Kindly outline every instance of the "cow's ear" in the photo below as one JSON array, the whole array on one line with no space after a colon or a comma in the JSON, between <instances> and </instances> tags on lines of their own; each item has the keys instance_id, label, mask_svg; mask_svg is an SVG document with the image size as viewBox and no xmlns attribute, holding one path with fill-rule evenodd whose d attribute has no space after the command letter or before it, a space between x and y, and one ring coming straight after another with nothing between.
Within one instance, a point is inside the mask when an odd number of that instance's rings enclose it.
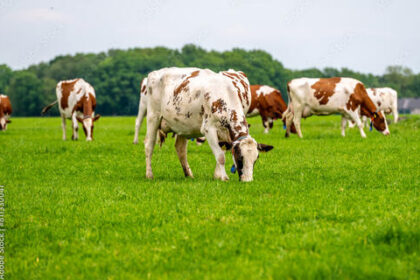
<instances>
[{"instance_id":1,"label":"cow's ear","mask_svg":"<svg viewBox=\"0 0 420 280\"><path fill-rule=\"evenodd\" d=\"M97 121L101 116L102 115L98 114L94 116L96 117L93 118L93 121Z\"/></svg>"},{"instance_id":2,"label":"cow's ear","mask_svg":"<svg viewBox=\"0 0 420 280\"><path fill-rule=\"evenodd\" d=\"M274 148L273 146L264 144L258 143L257 147L260 152L267 152L273 149Z\"/></svg>"},{"instance_id":3,"label":"cow's ear","mask_svg":"<svg viewBox=\"0 0 420 280\"><path fill-rule=\"evenodd\" d=\"M8 119L7 118L6 123L11 123L12 121Z\"/></svg>"},{"instance_id":4,"label":"cow's ear","mask_svg":"<svg viewBox=\"0 0 420 280\"><path fill-rule=\"evenodd\" d=\"M81 123L83 123L83 119L79 117L76 117L77 121Z\"/></svg>"},{"instance_id":5,"label":"cow's ear","mask_svg":"<svg viewBox=\"0 0 420 280\"><path fill-rule=\"evenodd\" d=\"M221 148L225 147L226 150L230 150L232 147L232 143L226 142L220 142L218 143Z\"/></svg>"}]
</instances>

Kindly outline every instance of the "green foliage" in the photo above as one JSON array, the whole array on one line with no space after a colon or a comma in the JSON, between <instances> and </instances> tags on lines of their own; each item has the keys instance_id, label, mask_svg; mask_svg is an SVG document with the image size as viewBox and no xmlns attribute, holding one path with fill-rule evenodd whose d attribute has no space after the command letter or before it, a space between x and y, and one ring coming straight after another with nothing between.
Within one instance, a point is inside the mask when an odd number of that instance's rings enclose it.
<instances>
[{"instance_id":1,"label":"green foliage","mask_svg":"<svg viewBox=\"0 0 420 280\"><path fill-rule=\"evenodd\" d=\"M172 136L160 149L157 145L153 158L154 181L145 179L144 146L132 144L135 117L103 117L96 123L93 142L61 140L60 118L14 118L7 131L0 132L2 146L0 177L5 188L6 217L6 279L420 279L420 195L420 118L412 116L396 125L390 124L391 135L386 137L375 131L368 133L368 139L361 139L358 129L349 129L346 138L340 137L340 118L336 116L310 118L301 123L305 139L299 139L294 135L285 140L281 121L277 121L271 134L264 134L260 118L249 119L251 133L259 142L274 145L272 152L261 154L255 166L254 182L239 183L237 174L231 175L229 183L212 180L216 160L206 142L202 147L190 142L188 157L195 179L185 179L177 157ZM232 165L232 158L226 153L226 171ZM145 125L141 129L140 144L145 136Z\"/></svg>"},{"instance_id":2,"label":"green foliage","mask_svg":"<svg viewBox=\"0 0 420 280\"><path fill-rule=\"evenodd\" d=\"M286 85L289 80L299 77L322 77L343 76L357 78L370 87L389 86L395 88L399 93L399 97L411 97L420 96L420 74L413 74L410 69L399 66L389 66L383 76L359 73L346 68L340 70L335 68L295 70L288 69L266 52L261 50L251 50L235 49L223 52L209 51L189 43L180 50L173 50L165 47L145 48L137 48L125 50L112 49L105 53L93 54L93 53L59 56L47 63L34 64L24 71L12 71L5 65L0 65L0 90L11 96L14 108L20 108L14 111L14 116L32 116L39 115L42 107L55 99L55 84L59 81L78 77L83 78L94 86L98 96L97 101L97 112L106 115L135 115L138 109L139 89L141 80L151 71L165 67L191 67L208 68L218 72L231 68L245 72L252 84L265 84L273 86L279 89L287 101ZM25 92L25 100L21 100L23 87L17 93L14 75L21 79L23 72L27 73L30 80L23 83L32 90ZM58 110L54 110L49 114L56 115ZM37 76L38 80L32 78Z\"/></svg>"}]
</instances>

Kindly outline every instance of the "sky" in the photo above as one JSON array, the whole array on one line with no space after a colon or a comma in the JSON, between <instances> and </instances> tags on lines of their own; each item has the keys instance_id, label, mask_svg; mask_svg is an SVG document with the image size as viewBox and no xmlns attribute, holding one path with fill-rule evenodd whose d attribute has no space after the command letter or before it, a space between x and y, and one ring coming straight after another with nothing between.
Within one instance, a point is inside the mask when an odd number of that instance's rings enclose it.
<instances>
[{"instance_id":1,"label":"sky","mask_svg":"<svg viewBox=\"0 0 420 280\"><path fill-rule=\"evenodd\" d=\"M78 0L66 1L44 0L33 1L21 0L0 0L0 64L4 63L15 69L21 69L40 62L46 62L58 55L106 51L112 48L126 49L130 48L163 46L180 49L187 43L197 44L205 49L222 51L236 48L265 50L282 63L286 68L296 69L333 67L338 68L345 67L365 73L383 74L388 65L401 65L409 67L416 73L420 72L420 57L419 53L420 39L420 0L302 0L286 1L214 0L210 1L132 0L107 1L89 0L84 1Z\"/></svg>"}]
</instances>

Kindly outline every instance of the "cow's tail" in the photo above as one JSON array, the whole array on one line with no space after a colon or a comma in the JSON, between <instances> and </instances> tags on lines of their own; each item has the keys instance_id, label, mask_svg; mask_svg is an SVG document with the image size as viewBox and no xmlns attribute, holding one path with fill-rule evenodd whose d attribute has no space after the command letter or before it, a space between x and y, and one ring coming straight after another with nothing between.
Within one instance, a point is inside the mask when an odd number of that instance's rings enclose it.
<instances>
[{"instance_id":1,"label":"cow's tail","mask_svg":"<svg viewBox=\"0 0 420 280\"><path fill-rule=\"evenodd\" d=\"M133 142L134 144L138 144L139 131L141 127L143 120L146 115L147 111L147 98L145 95L141 95L140 97L139 108L138 116L137 116L135 124L135 133Z\"/></svg>"},{"instance_id":2,"label":"cow's tail","mask_svg":"<svg viewBox=\"0 0 420 280\"><path fill-rule=\"evenodd\" d=\"M293 118L293 105L291 96L290 91L290 83L289 81L287 85L288 103L286 111L284 111L282 118L283 123L286 130L286 132L285 136L288 137L289 137L289 132L293 133L297 133L294 122L292 120L290 127L291 128L287 128L287 124L288 120L289 119Z\"/></svg>"},{"instance_id":3,"label":"cow's tail","mask_svg":"<svg viewBox=\"0 0 420 280\"><path fill-rule=\"evenodd\" d=\"M58 100L55 101L48 105L43 108L41 112L41 115L43 115L51 109L54 105L58 103Z\"/></svg>"}]
</instances>

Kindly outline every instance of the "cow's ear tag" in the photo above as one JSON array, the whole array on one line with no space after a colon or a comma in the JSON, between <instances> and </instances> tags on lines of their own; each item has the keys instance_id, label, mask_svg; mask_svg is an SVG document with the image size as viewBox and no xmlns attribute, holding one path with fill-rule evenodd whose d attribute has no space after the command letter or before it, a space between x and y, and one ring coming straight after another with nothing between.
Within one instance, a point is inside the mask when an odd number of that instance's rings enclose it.
<instances>
[{"instance_id":1,"label":"cow's ear tag","mask_svg":"<svg viewBox=\"0 0 420 280\"><path fill-rule=\"evenodd\" d=\"M191 142L194 142L195 138L191 138L191 140L190 138Z\"/></svg>"},{"instance_id":2,"label":"cow's ear tag","mask_svg":"<svg viewBox=\"0 0 420 280\"><path fill-rule=\"evenodd\" d=\"M236 166L234 165L233 164L230 170L232 174L233 172L233 174L236 173Z\"/></svg>"},{"instance_id":3,"label":"cow's ear tag","mask_svg":"<svg viewBox=\"0 0 420 280\"><path fill-rule=\"evenodd\" d=\"M283 129L286 130L286 124L283 124Z\"/></svg>"},{"instance_id":4,"label":"cow's ear tag","mask_svg":"<svg viewBox=\"0 0 420 280\"><path fill-rule=\"evenodd\" d=\"M371 120L370 125L370 126L369 130L372 131L373 129L373 123Z\"/></svg>"}]
</instances>

